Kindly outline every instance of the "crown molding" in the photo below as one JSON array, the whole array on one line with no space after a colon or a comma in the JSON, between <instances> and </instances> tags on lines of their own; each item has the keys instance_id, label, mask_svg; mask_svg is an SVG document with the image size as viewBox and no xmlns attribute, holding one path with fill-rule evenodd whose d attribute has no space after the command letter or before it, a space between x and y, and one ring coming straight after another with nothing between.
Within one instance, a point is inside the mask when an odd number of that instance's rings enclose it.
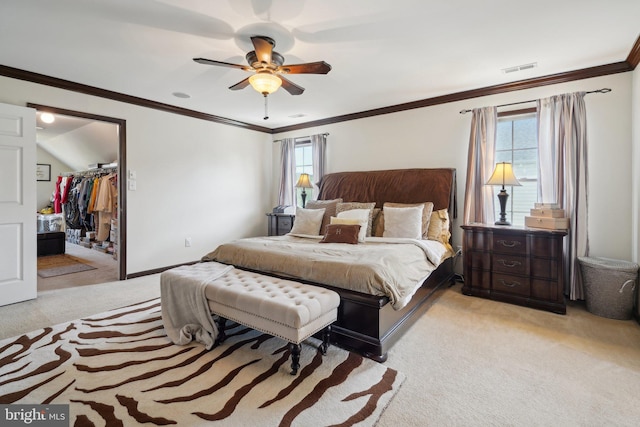
<instances>
[{"instance_id":1,"label":"crown molding","mask_svg":"<svg viewBox=\"0 0 640 427\"><path fill-rule=\"evenodd\" d=\"M624 72L633 71L640 61L640 36L625 61L571 71L465 91L425 99L391 106L317 120L273 129L200 112L86 85L6 66L0 65L0 75L104 98L194 118L271 134L275 134L359 119L437 105L491 95L562 83Z\"/></svg>"},{"instance_id":2,"label":"crown molding","mask_svg":"<svg viewBox=\"0 0 640 427\"><path fill-rule=\"evenodd\" d=\"M615 63L529 79L449 94L441 96L366 111L323 119L315 121L273 129L273 133L279 133L364 118L442 104L480 97L497 94L562 83L624 72L632 71L633 67L626 60Z\"/></svg>"},{"instance_id":3,"label":"crown molding","mask_svg":"<svg viewBox=\"0 0 640 427\"><path fill-rule=\"evenodd\" d=\"M626 62L630 64L633 70L637 67L640 62L640 36L639 36L631 50L626 60Z\"/></svg>"},{"instance_id":4,"label":"crown molding","mask_svg":"<svg viewBox=\"0 0 640 427\"><path fill-rule=\"evenodd\" d=\"M146 99L120 93L49 76L6 66L0 65L0 75L30 82L58 88L126 103L139 106L209 121L256 131L271 133L271 129L242 122L222 117L187 109Z\"/></svg>"}]
</instances>

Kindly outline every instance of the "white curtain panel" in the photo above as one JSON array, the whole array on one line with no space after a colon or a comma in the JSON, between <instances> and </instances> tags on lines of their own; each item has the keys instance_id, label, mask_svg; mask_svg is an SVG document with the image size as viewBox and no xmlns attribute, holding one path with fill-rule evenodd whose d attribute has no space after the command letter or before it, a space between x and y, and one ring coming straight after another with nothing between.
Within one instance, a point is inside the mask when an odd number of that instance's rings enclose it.
<instances>
[{"instance_id":1,"label":"white curtain panel","mask_svg":"<svg viewBox=\"0 0 640 427\"><path fill-rule=\"evenodd\" d=\"M319 187L315 184L319 183L326 172L326 134L311 135L313 168L313 175L314 179L313 186L313 198L316 199L319 192Z\"/></svg>"},{"instance_id":2,"label":"white curtain panel","mask_svg":"<svg viewBox=\"0 0 640 427\"><path fill-rule=\"evenodd\" d=\"M467 176L464 206L464 224L476 222L491 224L495 221L494 216L494 194L492 186L485 185L493 172L495 156L495 146L497 122L497 111L496 107L473 108L468 154Z\"/></svg>"},{"instance_id":3,"label":"white curtain panel","mask_svg":"<svg viewBox=\"0 0 640 427\"><path fill-rule=\"evenodd\" d=\"M537 100L539 173L538 201L545 203L558 203L565 209L570 220L569 234L565 240L565 292L571 300L584 299L584 293L578 257L588 256L589 250L587 204L588 204L587 133L586 110L584 102L585 91L568 94L564 94Z\"/></svg>"},{"instance_id":4,"label":"white curtain panel","mask_svg":"<svg viewBox=\"0 0 640 427\"><path fill-rule=\"evenodd\" d=\"M295 181L296 174L295 165L295 142L293 138L284 138L281 143L281 173L278 203L280 205L296 206Z\"/></svg>"}]
</instances>

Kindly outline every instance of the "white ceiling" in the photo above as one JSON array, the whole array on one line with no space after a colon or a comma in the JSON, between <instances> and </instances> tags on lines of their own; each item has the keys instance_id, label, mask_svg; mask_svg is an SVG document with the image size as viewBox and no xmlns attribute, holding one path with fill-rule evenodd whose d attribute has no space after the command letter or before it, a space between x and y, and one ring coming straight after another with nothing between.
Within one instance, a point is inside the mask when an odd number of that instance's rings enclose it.
<instances>
[{"instance_id":1,"label":"white ceiling","mask_svg":"<svg viewBox=\"0 0 640 427\"><path fill-rule=\"evenodd\" d=\"M624 61L639 35L640 0L627 0L229 0L1 0L0 9L0 64L167 104L269 128L276 128L394 105L514 81ZM250 87L234 92L227 88L248 76L243 70L203 65L191 61L195 56L245 65L244 54L252 49L250 35L266 35L276 40L276 51L284 55L286 64L325 60L333 67L329 75L289 75L291 81L306 88L304 94L295 97L281 89L269 97L269 121L263 121L263 97ZM505 75L500 69L536 62L538 68ZM173 96L175 91L192 95L188 100Z\"/></svg>"}]
</instances>

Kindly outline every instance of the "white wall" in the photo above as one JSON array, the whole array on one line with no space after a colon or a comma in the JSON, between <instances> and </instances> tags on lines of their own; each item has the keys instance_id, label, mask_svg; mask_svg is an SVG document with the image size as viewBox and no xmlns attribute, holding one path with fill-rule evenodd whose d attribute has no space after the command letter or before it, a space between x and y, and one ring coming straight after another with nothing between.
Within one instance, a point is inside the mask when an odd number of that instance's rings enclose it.
<instances>
[{"instance_id":1,"label":"white wall","mask_svg":"<svg viewBox=\"0 0 640 427\"><path fill-rule=\"evenodd\" d=\"M633 170L632 201L632 228L633 244L632 259L635 263L640 261L640 66L633 72L632 109L632 136L633 140L632 147Z\"/></svg>"},{"instance_id":2,"label":"white wall","mask_svg":"<svg viewBox=\"0 0 640 427\"><path fill-rule=\"evenodd\" d=\"M236 238L267 233L266 213L271 209L271 137L267 134L163 112L0 76L0 102L24 106L29 102L126 120L127 144L127 168L137 172L137 190L127 193L127 274L135 273L196 260L223 242ZM192 247L185 248L184 237L192 237Z\"/></svg>"},{"instance_id":3,"label":"white wall","mask_svg":"<svg viewBox=\"0 0 640 427\"><path fill-rule=\"evenodd\" d=\"M460 220L462 216L468 144L471 114L458 114L463 109L530 100L568 92L593 90L608 87L613 91L607 94L590 94L586 96L588 118L589 194L589 231L592 256L603 256L630 260L632 249L632 191L631 156L632 148L631 125L631 95L632 73L614 75L525 90L418 109L274 135L274 139L328 132L327 153L328 172L419 167L455 167L458 173L458 219L454 223L454 245L461 245ZM275 183L279 179L277 175L280 144L275 143L273 149ZM277 200L277 188L273 188L272 203Z\"/></svg>"},{"instance_id":4,"label":"white wall","mask_svg":"<svg viewBox=\"0 0 640 427\"><path fill-rule=\"evenodd\" d=\"M37 163L42 164L47 164L51 165L51 181L37 181L36 190L37 190L36 205L38 210L51 205L50 200L55 188L56 180L60 173L72 170L70 166L60 161L49 153L37 146L36 153Z\"/></svg>"}]
</instances>

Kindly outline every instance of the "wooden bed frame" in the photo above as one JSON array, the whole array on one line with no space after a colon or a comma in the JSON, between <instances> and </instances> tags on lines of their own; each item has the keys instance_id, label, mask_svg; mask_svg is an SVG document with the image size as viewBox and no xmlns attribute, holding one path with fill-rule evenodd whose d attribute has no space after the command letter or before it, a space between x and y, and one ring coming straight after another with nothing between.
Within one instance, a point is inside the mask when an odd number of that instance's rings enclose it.
<instances>
[{"instance_id":1,"label":"wooden bed frame","mask_svg":"<svg viewBox=\"0 0 640 427\"><path fill-rule=\"evenodd\" d=\"M453 259L448 259L429 276L407 305L401 310L394 310L386 297L373 296L317 283L312 284L332 289L340 295L341 301L338 311L338 318L332 329L332 341L342 347L354 350L370 358L382 362L387 359L387 352L392 346L428 308L438 297L448 284L452 284L454 279ZM385 202L409 203L434 202L434 210L448 209L451 220L457 216L456 183L456 170L451 168L439 168L437 169L412 169L335 173L324 176L319 185L320 189L318 200L327 200L342 198L344 202L376 202L376 207L381 208Z\"/></svg>"}]
</instances>

